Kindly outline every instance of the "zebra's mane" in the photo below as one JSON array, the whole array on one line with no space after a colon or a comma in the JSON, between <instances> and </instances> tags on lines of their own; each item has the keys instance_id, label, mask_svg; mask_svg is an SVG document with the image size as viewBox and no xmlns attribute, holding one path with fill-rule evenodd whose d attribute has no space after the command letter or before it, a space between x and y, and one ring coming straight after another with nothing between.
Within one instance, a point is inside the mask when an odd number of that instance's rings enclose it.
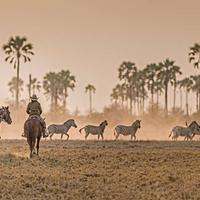
<instances>
[{"instance_id":1,"label":"zebra's mane","mask_svg":"<svg viewBox=\"0 0 200 200\"><path fill-rule=\"evenodd\" d=\"M196 121L192 121L188 127L190 128L195 125L199 125L198 124Z\"/></svg>"},{"instance_id":2,"label":"zebra's mane","mask_svg":"<svg viewBox=\"0 0 200 200\"><path fill-rule=\"evenodd\" d=\"M66 124L72 121L75 121L72 119L70 119L64 122L64 124Z\"/></svg>"},{"instance_id":3,"label":"zebra's mane","mask_svg":"<svg viewBox=\"0 0 200 200\"><path fill-rule=\"evenodd\" d=\"M139 122L139 120L137 120L133 122L132 125L132 126Z\"/></svg>"},{"instance_id":4,"label":"zebra's mane","mask_svg":"<svg viewBox=\"0 0 200 200\"><path fill-rule=\"evenodd\" d=\"M99 126L100 126L104 125L106 121L102 121L104 122L101 122Z\"/></svg>"}]
</instances>

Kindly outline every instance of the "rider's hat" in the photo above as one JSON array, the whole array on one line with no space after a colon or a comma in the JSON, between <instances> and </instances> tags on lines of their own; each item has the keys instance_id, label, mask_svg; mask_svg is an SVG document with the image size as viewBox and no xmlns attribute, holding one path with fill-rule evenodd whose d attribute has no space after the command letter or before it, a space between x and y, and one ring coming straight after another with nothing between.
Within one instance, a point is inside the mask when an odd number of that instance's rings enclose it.
<instances>
[{"instance_id":1,"label":"rider's hat","mask_svg":"<svg viewBox=\"0 0 200 200\"><path fill-rule=\"evenodd\" d=\"M34 101L38 100L38 97L34 94L29 98Z\"/></svg>"}]
</instances>

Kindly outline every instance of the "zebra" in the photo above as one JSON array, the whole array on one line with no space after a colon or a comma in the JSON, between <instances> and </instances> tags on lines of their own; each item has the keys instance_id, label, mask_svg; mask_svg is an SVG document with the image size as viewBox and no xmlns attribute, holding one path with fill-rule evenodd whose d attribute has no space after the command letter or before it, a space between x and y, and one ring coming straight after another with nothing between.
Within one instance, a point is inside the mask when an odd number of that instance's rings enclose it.
<instances>
[{"instance_id":1,"label":"zebra","mask_svg":"<svg viewBox=\"0 0 200 200\"><path fill-rule=\"evenodd\" d=\"M10 115L9 106L5 107L0 108L0 124L3 120L4 121L8 124L11 124L12 122L11 116Z\"/></svg>"},{"instance_id":2,"label":"zebra","mask_svg":"<svg viewBox=\"0 0 200 200\"><path fill-rule=\"evenodd\" d=\"M114 135L116 135L115 138L116 136L115 140L117 140L120 134L125 136L130 135L131 135L131 140L132 140L134 136L134 140L136 140L136 133L138 129L139 128L141 127L140 122L141 124L141 120L135 120L137 121L133 122L131 126L119 125L115 127L114 131Z\"/></svg>"},{"instance_id":3,"label":"zebra","mask_svg":"<svg viewBox=\"0 0 200 200\"><path fill-rule=\"evenodd\" d=\"M178 140L176 139L180 136L185 137L184 140L188 139L192 140L193 136L194 136L195 132L199 132L200 131L200 127L196 121L192 121L190 125L188 127L176 126L174 127L169 135L170 138L173 133L172 139L174 140Z\"/></svg>"},{"instance_id":4,"label":"zebra","mask_svg":"<svg viewBox=\"0 0 200 200\"><path fill-rule=\"evenodd\" d=\"M192 140L195 136L196 135L200 135L200 129L199 131L195 131L192 136ZM185 123L188 128L188 123L186 121Z\"/></svg>"},{"instance_id":5,"label":"zebra","mask_svg":"<svg viewBox=\"0 0 200 200\"><path fill-rule=\"evenodd\" d=\"M108 124L106 120L102 122L101 122L99 126L87 125L80 129L79 131L81 134L81 132L84 128L85 132L85 139L86 141L89 134L95 135L98 135L98 139L99 141L101 135L102 140L104 139L103 135L105 128Z\"/></svg>"},{"instance_id":6,"label":"zebra","mask_svg":"<svg viewBox=\"0 0 200 200\"><path fill-rule=\"evenodd\" d=\"M55 134L61 134L61 138L62 140L64 133L67 137L67 141L69 138L69 134L67 133L71 127L73 127L77 128L77 126L74 120L75 119L71 119L67 120L66 122L63 122L65 123L60 125L56 124L52 124L48 126L47 131L47 138L49 135L51 140L52 140L52 136Z\"/></svg>"},{"instance_id":7,"label":"zebra","mask_svg":"<svg viewBox=\"0 0 200 200\"><path fill-rule=\"evenodd\" d=\"M12 122L11 116L10 115L9 106L3 107L3 105L1 109L0 107L0 123L4 121L8 124L11 124ZM0 138L1 140L1 135Z\"/></svg>"}]
</instances>

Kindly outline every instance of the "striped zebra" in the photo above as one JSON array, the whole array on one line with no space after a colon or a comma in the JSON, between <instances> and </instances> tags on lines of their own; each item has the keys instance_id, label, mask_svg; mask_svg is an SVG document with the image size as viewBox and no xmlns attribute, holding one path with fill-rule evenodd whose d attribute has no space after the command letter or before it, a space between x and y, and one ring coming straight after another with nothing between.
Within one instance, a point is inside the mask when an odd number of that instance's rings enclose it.
<instances>
[{"instance_id":1,"label":"striped zebra","mask_svg":"<svg viewBox=\"0 0 200 200\"><path fill-rule=\"evenodd\" d=\"M99 126L87 125L80 129L79 131L81 134L81 132L84 128L85 134L85 139L86 141L89 134L95 135L98 135L98 139L99 141L101 135L102 140L104 139L103 135L105 128L108 124L106 120L102 122L101 122Z\"/></svg>"},{"instance_id":2,"label":"striped zebra","mask_svg":"<svg viewBox=\"0 0 200 200\"><path fill-rule=\"evenodd\" d=\"M61 138L62 140L64 133L67 137L67 141L69 139L69 135L68 132L71 127L73 127L77 128L77 124L76 126L74 119L70 119L68 120L62 124L61 125L55 124L49 125L47 129L47 138L49 135L51 140L52 140L52 136L55 134L61 134Z\"/></svg>"},{"instance_id":3,"label":"striped zebra","mask_svg":"<svg viewBox=\"0 0 200 200\"><path fill-rule=\"evenodd\" d=\"M173 140L177 140L177 139L179 136L184 137L184 140L188 139L192 140L193 136L195 133L200 131L200 127L196 121L193 121L188 127L176 126L174 127L169 135L170 138L172 134L173 135L172 138Z\"/></svg>"},{"instance_id":4,"label":"striped zebra","mask_svg":"<svg viewBox=\"0 0 200 200\"><path fill-rule=\"evenodd\" d=\"M130 135L131 135L131 140L132 140L134 136L134 140L136 140L136 133L138 129L139 128L141 127L140 122L141 124L141 120L135 120L137 121L133 122L131 126L127 126L121 125L116 126L114 130L114 135L116 135L115 138L116 136L115 140L117 140L120 134L125 136Z\"/></svg>"},{"instance_id":5,"label":"striped zebra","mask_svg":"<svg viewBox=\"0 0 200 200\"><path fill-rule=\"evenodd\" d=\"M192 140L196 135L200 135L200 129L199 131L195 131L192 136ZM185 123L188 128L188 123L187 122Z\"/></svg>"}]
</instances>

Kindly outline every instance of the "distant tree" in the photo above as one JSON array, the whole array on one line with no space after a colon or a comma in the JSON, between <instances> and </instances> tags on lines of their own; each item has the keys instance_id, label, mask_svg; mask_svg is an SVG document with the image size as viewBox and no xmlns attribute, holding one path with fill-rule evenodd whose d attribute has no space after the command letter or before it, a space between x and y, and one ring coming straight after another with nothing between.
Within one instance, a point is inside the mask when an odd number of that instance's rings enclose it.
<instances>
[{"instance_id":1,"label":"distant tree","mask_svg":"<svg viewBox=\"0 0 200 200\"><path fill-rule=\"evenodd\" d=\"M29 74L29 83L27 85L29 94L29 98L30 98L32 94L36 94L36 89L39 93L40 91L42 86L41 85L40 81L37 80L37 78L32 78L31 74Z\"/></svg>"},{"instance_id":2,"label":"distant tree","mask_svg":"<svg viewBox=\"0 0 200 200\"><path fill-rule=\"evenodd\" d=\"M185 90L186 97L185 95L186 101L186 115L188 116L189 115L189 111L188 98L189 93L192 88L193 81L191 80L192 79L187 77L183 79L180 81L180 87L184 88Z\"/></svg>"},{"instance_id":3,"label":"distant tree","mask_svg":"<svg viewBox=\"0 0 200 200\"><path fill-rule=\"evenodd\" d=\"M85 87L85 92L89 94L89 109L90 115L92 112L92 92L94 94L96 90L96 89L93 85L89 84Z\"/></svg>"},{"instance_id":4,"label":"distant tree","mask_svg":"<svg viewBox=\"0 0 200 200\"><path fill-rule=\"evenodd\" d=\"M75 76L71 75L70 71L68 70L63 70L58 73L58 74L60 85L59 89L59 93L61 96L63 107L64 111L66 108L66 100L68 96L68 91L69 89L73 90L75 88L75 84L76 80L75 81Z\"/></svg>"},{"instance_id":5,"label":"distant tree","mask_svg":"<svg viewBox=\"0 0 200 200\"><path fill-rule=\"evenodd\" d=\"M20 78L17 86L17 80L18 82L17 77L13 77L8 83L10 93L11 92L13 99L15 95L16 98L17 89L18 91L19 96L20 96L20 92L24 91L23 90L23 85L24 81L21 79Z\"/></svg>"},{"instance_id":6,"label":"distant tree","mask_svg":"<svg viewBox=\"0 0 200 200\"><path fill-rule=\"evenodd\" d=\"M51 102L51 110L53 110L58 106L56 105L57 103L58 94L57 96L56 91L58 87L58 80L57 76L55 72L50 72L46 74L43 79L43 88L45 92L44 94L48 97L46 98L50 98Z\"/></svg>"},{"instance_id":7,"label":"distant tree","mask_svg":"<svg viewBox=\"0 0 200 200\"><path fill-rule=\"evenodd\" d=\"M199 111L200 109L200 75L194 75L190 76L190 77L193 82L192 87L191 86L192 91L196 93L196 110Z\"/></svg>"},{"instance_id":8,"label":"distant tree","mask_svg":"<svg viewBox=\"0 0 200 200\"><path fill-rule=\"evenodd\" d=\"M170 81L174 88L174 92L173 105L174 110L176 106L176 96L177 82L177 75L181 75L182 73L179 66L176 66L174 65L171 70L172 70L171 74L172 72L172 80Z\"/></svg>"},{"instance_id":9,"label":"distant tree","mask_svg":"<svg viewBox=\"0 0 200 200\"><path fill-rule=\"evenodd\" d=\"M7 44L3 45L3 51L4 49L5 53L7 56L5 59L6 62L8 62L14 66L14 69L17 69L16 90L16 103L15 103L17 108L18 108L19 102L19 84L20 79L19 75L20 67L20 62L22 59L25 63L31 61L30 56L30 55L34 55L33 50L32 52L33 48L32 44L28 43L26 38L24 37L17 36L15 37L11 37Z\"/></svg>"},{"instance_id":10,"label":"distant tree","mask_svg":"<svg viewBox=\"0 0 200 200\"><path fill-rule=\"evenodd\" d=\"M176 75L180 73L179 71L179 67L175 65L175 61L172 61L168 59L167 59L162 62L159 63L159 68L158 77L162 84L165 92L165 111L167 115L168 113L168 92L169 84L173 84L174 78L175 80Z\"/></svg>"},{"instance_id":11,"label":"distant tree","mask_svg":"<svg viewBox=\"0 0 200 200\"><path fill-rule=\"evenodd\" d=\"M198 69L200 65L200 44L196 43L191 47L190 46L189 58L189 62L192 62L194 66L194 68L197 68Z\"/></svg>"},{"instance_id":12,"label":"distant tree","mask_svg":"<svg viewBox=\"0 0 200 200\"><path fill-rule=\"evenodd\" d=\"M137 76L138 69L137 68L135 65L135 63L131 62L127 61L129 62L123 62L120 66L118 70L119 74L118 76L120 80L127 88L126 87L127 92L126 93L130 103L129 110L130 108L130 114L132 114L132 105L134 100L135 102L135 95L138 95L135 93L137 93L135 85L137 79L136 75Z\"/></svg>"},{"instance_id":13,"label":"distant tree","mask_svg":"<svg viewBox=\"0 0 200 200\"><path fill-rule=\"evenodd\" d=\"M157 91L156 88L158 87L156 87L158 83L157 78L158 80L157 76L158 70L159 69L157 64L153 63L148 65L147 65L145 69L144 70L146 71L147 87L150 92L151 96L151 102L153 107L154 101L154 95Z\"/></svg>"},{"instance_id":14,"label":"distant tree","mask_svg":"<svg viewBox=\"0 0 200 200\"><path fill-rule=\"evenodd\" d=\"M123 108L124 103L126 100L127 99L126 94L126 88L125 84L118 84L114 87L116 88L113 88L111 95L111 99L115 101L116 104L118 102L118 100Z\"/></svg>"}]
</instances>

